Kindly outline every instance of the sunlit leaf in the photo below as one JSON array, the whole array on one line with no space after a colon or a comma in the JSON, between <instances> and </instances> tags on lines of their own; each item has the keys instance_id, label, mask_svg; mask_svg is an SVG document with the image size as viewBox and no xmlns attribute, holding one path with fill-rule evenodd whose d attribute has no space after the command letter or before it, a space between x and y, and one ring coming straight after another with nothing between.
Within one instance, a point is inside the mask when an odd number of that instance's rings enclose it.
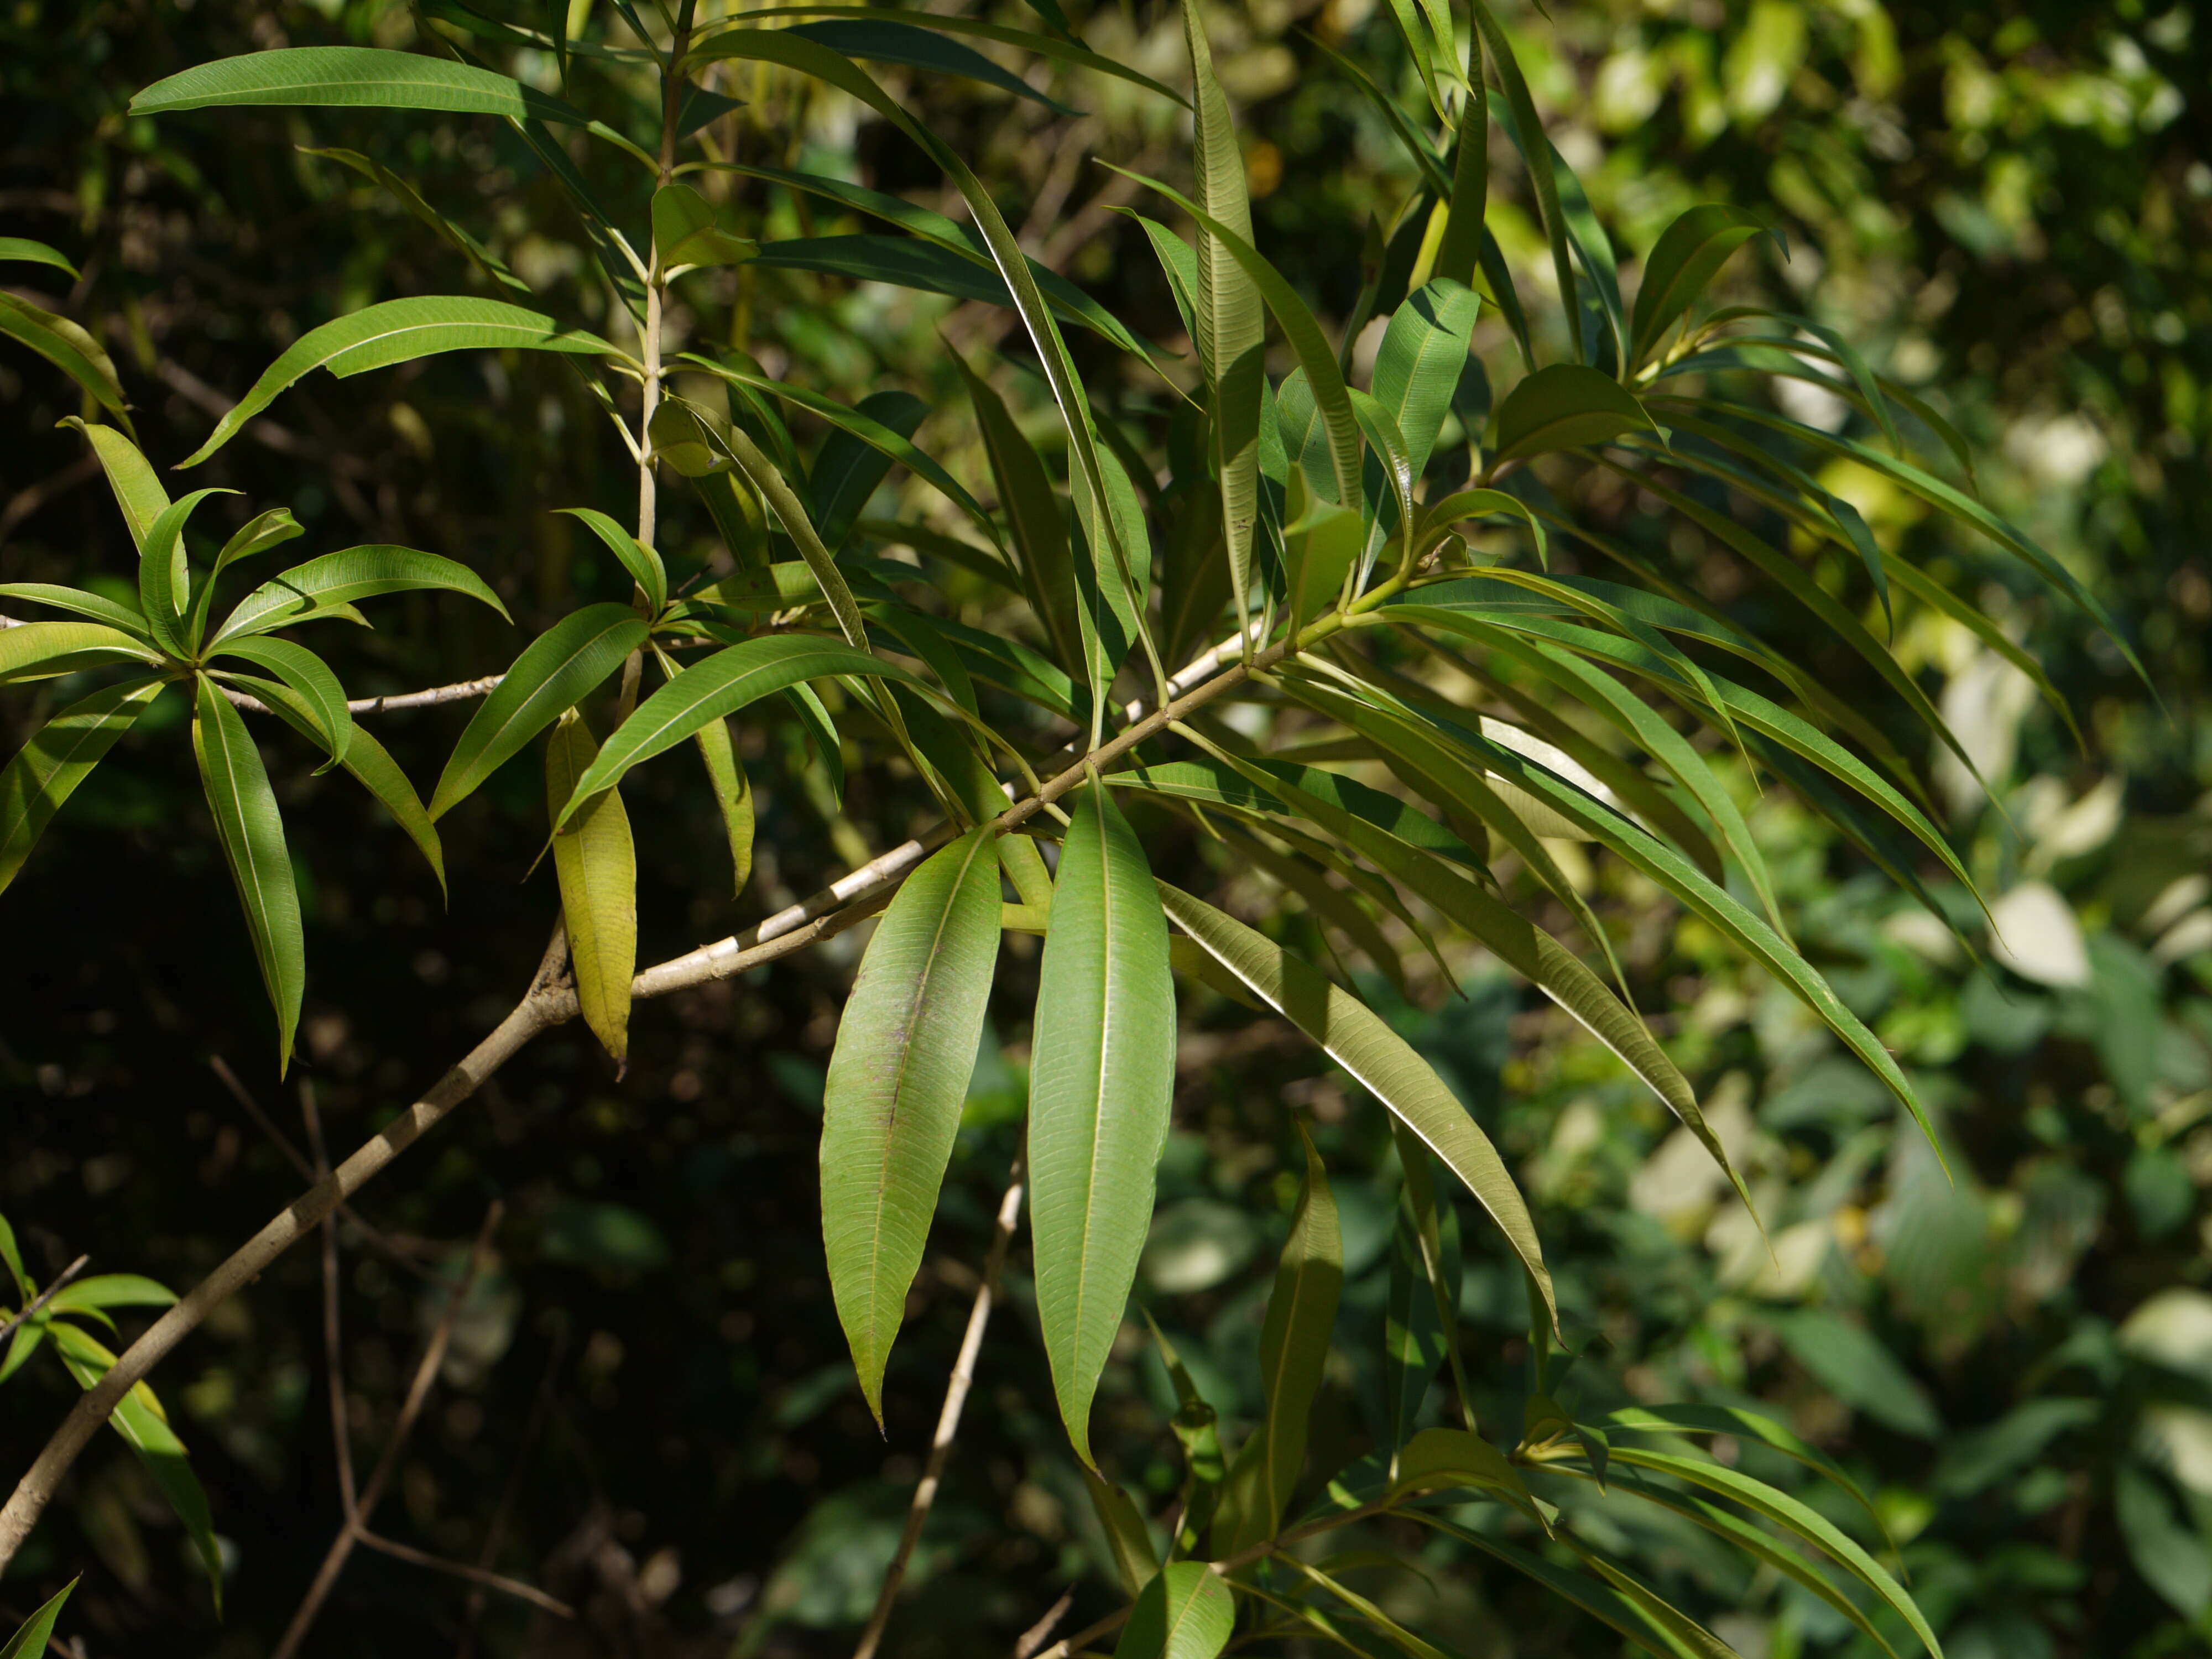
<instances>
[{"instance_id":1,"label":"sunlit leaf","mask_svg":"<svg viewBox=\"0 0 2212 1659\"><path fill-rule=\"evenodd\" d=\"M582 125L587 118L568 103L515 80L445 58L361 46L325 46L270 50L196 65L146 88L133 97L128 112L140 116L221 106L349 106L487 113L517 119L530 118Z\"/></svg>"}]
</instances>

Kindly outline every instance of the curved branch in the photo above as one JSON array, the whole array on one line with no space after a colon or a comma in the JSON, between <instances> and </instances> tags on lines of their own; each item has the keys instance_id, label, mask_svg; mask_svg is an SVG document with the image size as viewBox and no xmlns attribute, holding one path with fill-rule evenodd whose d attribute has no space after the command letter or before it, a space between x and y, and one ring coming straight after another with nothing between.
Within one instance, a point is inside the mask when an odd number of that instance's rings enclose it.
<instances>
[{"instance_id":1,"label":"curved branch","mask_svg":"<svg viewBox=\"0 0 2212 1659\"><path fill-rule=\"evenodd\" d=\"M347 708L354 715L380 714L436 705L486 696L503 681L503 674L410 692L349 700ZM266 714L275 712L257 698L223 686L222 694L235 707L245 712Z\"/></svg>"}]
</instances>

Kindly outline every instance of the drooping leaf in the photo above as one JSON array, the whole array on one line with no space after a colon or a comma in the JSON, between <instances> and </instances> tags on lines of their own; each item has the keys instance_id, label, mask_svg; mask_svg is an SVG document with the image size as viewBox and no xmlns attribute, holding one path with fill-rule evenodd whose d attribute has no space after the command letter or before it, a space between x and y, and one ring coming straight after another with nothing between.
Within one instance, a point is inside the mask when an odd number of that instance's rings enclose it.
<instances>
[{"instance_id":1,"label":"drooping leaf","mask_svg":"<svg viewBox=\"0 0 2212 1659\"><path fill-rule=\"evenodd\" d=\"M422 853L444 892L446 885L441 846L436 830L410 781L382 744L357 723L346 744L343 769L369 790ZM329 748L330 738L313 706L289 684L237 674L231 677L311 741Z\"/></svg>"},{"instance_id":2,"label":"drooping leaf","mask_svg":"<svg viewBox=\"0 0 2212 1659\"><path fill-rule=\"evenodd\" d=\"M259 971L278 1021L280 1076L289 1066L305 987L304 942L296 887L276 802L257 747L239 714L206 675L195 677L194 750L216 832L238 893Z\"/></svg>"},{"instance_id":3,"label":"drooping leaf","mask_svg":"<svg viewBox=\"0 0 2212 1659\"><path fill-rule=\"evenodd\" d=\"M880 1421L884 1367L900 1326L949 1162L981 1039L998 947L1000 889L996 828L984 825L938 852L908 878L877 927L843 1012L827 1079L821 1152L822 1215L832 1291L866 1398Z\"/></svg>"},{"instance_id":4,"label":"drooping leaf","mask_svg":"<svg viewBox=\"0 0 2212 1659\"><path fill-rule=\"evenodd\" d=\"M133 97L128 112L139 116L222 106L339 106L396 108L478 113L585 125L588 118L562 100L504 76L450 59L399 51L355 46L328 46L275 49L201 64L149 86Z\"/></svg>"},{"instance_id":5,"label":"drooping leaf","mask_svg":"<svg viewBox=\"0 0 2212 1659\"><path fill-rule=\"evenodd\" d=\"M374 304L304 333L267 368L243 398L223 416L206 441L178 466L195 466L224 445L250 420L311 371L320 367L342 378L442 352L463 349L527 349L589 355L621 355L605 341L582 331L562 331L551 317L489 299L450 295L403 298ZM436 64L435 60L395 53L410 62Z\"/></svg>"},{"instance_id":6,"label":"drooping leaf","mask_svg":"<svg viewBox=\"0 0 2212 1659\"><path fill-rule=\"evenodd\" d=\"M59 368L119 422L126 432L134 432L128 411L128 405L112 360L94 337L78 325L11 295L0 293L0 334L16 340Z\"/></svg>"},{"instance_id":7,"label":"drooping leaf","mask_svg":"<svg viewBox=\"0 0 2212 1659\"><path fill-rule=\"evenodd\" d=\"M656 616L666 606L668 596L668 581L665 568L658 551L639 542L608 514L589 507L568 507L556 510L582 520L613 554L645 595L651 613Z\"/></svg>"},{"instance_id":8,"label":"drooping leaf","mask_svg":"<svg viewBox=\"0 0 2212 1659\"><path fill-rule=\"evenodd\" d=\"M976 417L1014 547L1019 556L1023 582L1032 612L1043 626L1054 658L1063 667L1073 672L1081 660L1080 631L1076 615L1077 599L1066 520L1042 463L995 391L956 356Z\"/></svg>"},{"instance_id":9,"label":"drooping leaf","mask_svg":"<svg viewBox=\"0 0 2212 1659\"><path fill-rule=\"evenodd\" d=\"M635 854L629 821L618 791L611 788L581 798L552 836L552 847L572 970L582 1018L618 1065L625 1060L637 934ZM580 715L558 720L549 739L545 765L549 813L559 815L574 797L576 783L597 754L597 746Z\"/></svg>"},{"instance_id":10,"label":"drooping leaf","mask_svg":"<svg viewBox=\"0 0 2212 1659\"><path fill-rule=\"evenodd\" d=\"M1556 1319L1550 1279L1528 1208L1487 1136L1429 1066L1371 1010L1259 933L1188 894L1163 883L1159 893L1170 917L1221 967L1310 1036L1401 1120L1456 1174L1496 1221Z\"/></svg>"},{"instance_id":11,"label":"drooping leaf","mask_svg":"<svg viewBox=\"0 0 2212 1659\"><path fill-rule=\"evenodd\" d=\"M1094 784L1068 798L1072 822L1060 859L1040 973L1032 1048L1028 1150L1037 1307L1061 1414L1080 1461L1092 1466L1088 1417L1098 1376L1119 1328L1152 1216L1156 1166L1166 1136L1175 1065L1175 1000L1169 966L1167 927L1142 847L1107 789Z\"/></svg>"},{"instance_id":12,"label":"drooping leaf","mask_svg":"<svg viewBox=\"0 0 2212 1659\"><path fill-rule=\"evenodd\" d=\"M308 705L334 764L344 763L355 732L343 687L320 657L293 641L273 638L242 637L229 641L221 648L221 656L246 660L276 675Z\"/></svg>"},{"instance_id":13,"label":"drooping leaf","mask_svg":"<svg viewBox=\"0 0 2212 1659\"><path fill-rule=\"evenodd\" d=\"M870 18L865 21L831 21L796 25L792 31L848 56L955 76L994 87L1037 103L1058 115L1074 118L1081 113L1048 96L972 48L944 39L909 22Z\"/></svg>"},{"instance_id":14,"label":"drooping leaf","mask_svg":"<svg viewBox=\"0 0 2212 1659\"><path fill-rule=\"evenodd\" d=\"M694 734L724 826L732 862L732 896L742 896L752 869L757 812L750 781L725 720L707 720Z\"/></svg>"},{"instance_id":15,"label":"drooping leaf","mask_svg":"<svg viewBox=\"0 0 2212 1659\"><path fill-rule=\"evenodd\" d=\"M167 1414L149 1385L142 1380L123 1395L108 1421L137 1455L167 1503L183 1523L210 1584L218 1617L223 1605L223 1559L206 1494L191 1468L185 1447L169 1424ZM82 1388L90 1391L115 1364L115 1356L94 1338L67 1321L54 1321L48 1327L62 1361Z\"/></svg>"},{"instance_id":16,"label":"drooping leaf","mask_svg":"<svg viewBox=\"0 0 2212 1659\"><path fill-rule=\"evenodd\" d=\"M110 747L144 714L165 683L156 678L136 678L101 689L64 708L39 730L0 771L0 891L3 891L20 871L49 821Z\"/></svg>"},{"instance_id":17,"label":"drooping leaf","mask_svg":"<svg viewBox=\"0 0 2212 1659\"><path fill-rule=\"evenodd\" d=\"M1231 1554L1275 1535L1305 1463L1309 1420L1326 1364L1344 1277L1343 1246L1336 1206L1320 1156L1300 1124L1306 1155L1305 1177L1279 1265L1263 1326L1260 1353L1264 1404L1261 1417L1228 1472L1215 1519L1212 1544L1217 1555Z\"/></svg>"},{"instance_id":18,"label":"drooping leaf","mask_svg":"<svg viewBox=\"0 0 2212 1659\"><path fill-rule=\"evenodd\" d=\"M1215 1659L1226 1646L1235 1626L1235 1601L1223 1579L1203 1563L1176 1562L1163 1568L1140 1591L1115 1651L1115 1659Z\"/></svg>"},{"instance_id":19,"label":"drooping leaf","mask_svg":"<svg viewBox=\"0 0 2212 1659\"><path fill-rule=\"evenodd\" d=\"M479 705L449 757L433 794L428 813L434 821L467 796L533 737L602 683L647 636L647 626L628 605L601 604L573 612L531 643L507 670L499 686ZM606 782L595 781L586 793L595 793Z\"/></svg>"},{"instance_id":20,"label":"drooping leaf","mask_svg":"<svg viewBox=\"0 0 2212 1659\"><path fill-rule=\"evenodd\" d=\"M855 675L922 685L916 677L881 659L818 636L785 635L756 638L726 648L688 666L648 696L608 739L576 787L586 794L611 787L630 769L690 737L708 721L720 720L765 696L820 678ZM562 811L556 822L565 822L568 813Z\"/></svg>"},{"instance_id":21,"label":"drooping leaf","mask_svg":"<svg viewBox=\"0 0 2212 1659\"><path fill-rule=\"evenodd\" d=\"M14 236L0 236L0 262L39 264L59 269L75 279L81 274L64 255L49 245L27 238Z\"/></svg>"}]
</instances>

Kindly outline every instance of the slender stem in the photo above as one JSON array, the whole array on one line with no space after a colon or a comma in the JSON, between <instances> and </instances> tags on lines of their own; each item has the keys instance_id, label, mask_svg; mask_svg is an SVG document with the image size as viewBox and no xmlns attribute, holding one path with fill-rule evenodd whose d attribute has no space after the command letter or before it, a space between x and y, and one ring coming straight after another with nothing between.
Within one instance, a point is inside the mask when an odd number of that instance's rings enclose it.
<instances>
[{"instance_id":1,"label":"slender stem","mask_svg":"<svg viewBox=\"0 0 2212 1659\"><path fill-rule=\"evenodd\" d=\"M35 1316L89 1264L89 1255L80 1255L46 1288L16 1315L0 1324L0 1341L4 1341L15 1328Z\"/></svg>"},{"instance_id":2,"label":"slender stem","mask_svg":"<svg viewBox=\"0 0 2212 1659\"><path fill-rule=\"evenodd\" d=\"M938 1492L973 1382L975 1367L1024 1195L1025 1182L1018 1158L998 1212L996 1225L959 1351L950 1376L925 1472L913 1498L902 1537L884 1577L874 1611L854 1652L854 1659L874 1659L913 1554Z\"/></svg>"},{"instance_id":3,"label":"slender stem","mask_svg":"<svg viewBox=\"0 0 2212 1659\"><path fill-rule=\"evenodd\" d=\"M438 705L487 696L501 684L504 675L494 675L477 679L410 692L349 700L346 706L352 714L374 714ZM268 714L275 711L253 696L223 686L223 695L235 707L245 712Z\"/></svg>"},{"instance_id":4,"label":"slender stem","mask_svg":"<svg viewBox=\"0 0 2212 1659\"><path fill-rule=\"evenodd\" d=\"M343 1512L349 1520L356 1513L357 1502L343 1362L339 1260L335 1211L320 1224L326 1380L336 1462ZM303 1077L301 1085L301 1108L314 1160L314 1177L319 1182L330 1176L330 1165L313 1082Z\"/></svg>"},{"instance_id":5,"label":"slender stem","mask_svg":"<svg viewBox=\"0 0 2212 1659\"><path fill-rule=\"evenodd\" d=\"M530 988L497 1028L418 1101L271 1220L161 1316L76 1404L0 1509L0 1574L4 1572L76 1460L126 1394L213 1311L447 1115L536 1035L576 1018L580 1008L573 988L557 981L566 940L557 927ZM931 850L952 838L952 826L944 825L858 868L823 892L763 921L754 928L644 970L633 980L633 998L655 997L768 964L842 932L880 907ZM1003 828L1014 828L1080 781L1087 767L1104 765L1157 731L1250 677L1244 663L1206 676L1245 647L1240 635L1206 653L1169 681L1176 700L1080 759L998 820ZM1383 605L1404 584L1395 576L1358 600L1351 613L1336 612L1252 658L1263 669L1344 628L1356 615Z\"/></svg>"},{"instance_id":6,"label":"slender stem","mask_svg":"<svg viewBox=\"0 0 2212 1659\"><path fill-rule=\"evenodd\" d=\"M488 1258L492 1235L505 1210L495 1200L489 1209L463 1273L421 1358L390 1438L356 1504L351 1507L317 1575L273 1656L273 1659L292 1659L313 1623L356 1545L365 1540L370 1522L413 1429L442 1363L457 1318Z\"/></svg>"},{"instance_id":7,"label":"slender stem","mask_svg":"<svg viewBox=\"0 0 2212 1659\"><path fill-rule=\"evenodd\" d=\"M483 1568L433 1555L371 1532L362 1531L359 1535L360 1544L418 1566L459 1577L482 1588L494 1589L526 1601L559 1617L572 1620L576 1616L573 1607L533 1586Z\"/></svg>"}]
</instances>

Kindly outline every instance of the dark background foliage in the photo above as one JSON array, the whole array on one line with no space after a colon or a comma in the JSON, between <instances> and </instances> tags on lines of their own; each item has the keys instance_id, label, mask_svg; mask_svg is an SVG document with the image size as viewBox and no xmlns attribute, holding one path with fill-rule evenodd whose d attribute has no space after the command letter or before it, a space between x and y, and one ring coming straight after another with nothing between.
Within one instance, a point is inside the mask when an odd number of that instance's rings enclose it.
<instances>
[{"instance_id":1,"label":"dark background foliage","mask_svg":"<svg viewBox=\"0 0 2212 1659\"><path fill-rule=\"evenodd\" d=\"M1465 963L1465 994L1400 1006L1537 1200L1564 1304L1593 1347L1572 1383L1600 1404L1636 1397L1759 1400L1863 1475L1957 1659L2206 1652L2212 1599L2212 158L2204 27L2188 4L1561 3L1518 40L1562 146L1628 254L1697 198L1775 201L1792 249L1739 278L1818 308L1945 408L1983 456L1990 496L2054 545L2120 612L2166 701L2142 694L2117 653L1863 479L1838 479L2048 663L2092 738L2086 755L1972 642L1927 627L1899 651L1962 723L2009 814L1952 788L1953 824L1993 890L2049 883L2087 971L1973 964L1905 916L1884 883L1784 802L1757 818L1802 940L1940 1108L1957 1179L1757 977L1625 884L1600 877L1638 991L1723 1114L1777 1232L1777 1266L1674 1158L1664 1122L1623 1076L1522 989ZM514 1064L359 1207L415 1267L343 1228L349 1412L373 1458L449 1268L495 1198L507 1204L495 1265L387 1503L386 1528L474 1559L503 1523L495 1561L586 1608L577 1626L493 1602L480 1618L485 1650L836 1653L865 1615L927 1438L1018 1127L1032 960L1001 976L1003 1054L986 1054L877 1434L853 1382L827 1291L815 1212L823 1065L858 947L850 938L769 973L642 1006L619 1078L580 1030L554 1032ZM264 110L156 123L122 112L130 93L185 64L281 44L410 44L418 26L379 0L17 0L0 17L0 220L70 252L86 274L22 284L109 342L150 453L192 447L285 341L370 299L465 289L466 262L343 169L295 146L345 145L377 155L587 321L604 306L562 207L491 124ZM177 740L181 708L157 714L79 794L0 912L0 1204L43 1277L79 1253L181 1286L204 1272L301 1184L210 1066L221 1056L289 1136L301 1120L269 1067L265 1009ZM210 512L290 505L313 550L391 540L466 560L528 629L628 581L556 506L623 511L635 477L567 368L468 354L346 382L318 377L204 471L240 492ZM0 1596L0 1628L79 1565L86 1653L266 1651L337 1524L312 1249L288 1256L158 1377L235 1553L223 1625L118 1442L81 1464ZM350 1147L476 1040L521 991L553 908L536 780L514 767L446 824L452 902L296 745L276 769L308 916L311 976L300 1074ZM1310 1113L1344 1203L1351 1276L1317 1437L1349 1446L1365 1434L1392 1180L1389 1137L1317 1056L1228 1006L1189 1009L1161 1215L1142 1290L1219 1401L1249 1403L1259 1307ZM1112 1603L1088 1510L1055 1422L1018 1261L913 1589L892 1630L898 1653L1000 1651L1071 1582L1079 1614ZM1213 21L1245 124L1260 244L1340 317L1355 298L1370 219L1413 182L1387 131L1307 33L1397 64L1388 17L1356 0L1224 11ZM763 799L762 869L734 903L696 791L642 771L631 785L648 960L727 932L896 841L928 806L858 772L842 805L807 782L797 730L746 735ZM1173 136L1124 88L1082 89L1072 134L1054 117L917 80L908 94L969 153L1047 256L1142 330L1174 331L1157 266L1107 205L1122 198L1085 148L1144 168ZM957 405L934 329L974 349L998 319L794 273L757 271L692 319L851 399L887 384ZM1 362L0 578L120 579L130 552L58 379L22 353ZM1595 1654L1613 1639L1522 1583L1460 1568L1389 1594L1474 1654ZM478 1624L465 1590L374 1555L356 1556L316 1650L359 1655L455 1644ZM408 688L503 665L518 638L484 611L422 599L339 657L354 693ZM939 185L901 142L763 82L731 141L748 160L803 153L935 202ZM1684 1541L1668 1565L1747 1655L1852 1652L1838 1626ZM1500 1420L1517 1420L1524 1325L1517 1284L1477 1231L1468 1361ZM1154 1362L1109 1370L1103 1443L1124 1480L1164 1500L1176 1475ZM20 1468L71 1392L36 1364L0 1395L0 1469ZM1142 7L1086 26L1103 48L1174 79L1173 13ZM379 726L418 780L433 775L463 715L421 712ZM1164 825L1150 839L1163 873L1220 856ZM2180 1567L2147 1580L2147 1490ZM956 409L921 440L973 477ZM754 186L738 198L796 235L805 210ZM11 697L11 750L40 711Z\"/></svg>"}]
</instances>

